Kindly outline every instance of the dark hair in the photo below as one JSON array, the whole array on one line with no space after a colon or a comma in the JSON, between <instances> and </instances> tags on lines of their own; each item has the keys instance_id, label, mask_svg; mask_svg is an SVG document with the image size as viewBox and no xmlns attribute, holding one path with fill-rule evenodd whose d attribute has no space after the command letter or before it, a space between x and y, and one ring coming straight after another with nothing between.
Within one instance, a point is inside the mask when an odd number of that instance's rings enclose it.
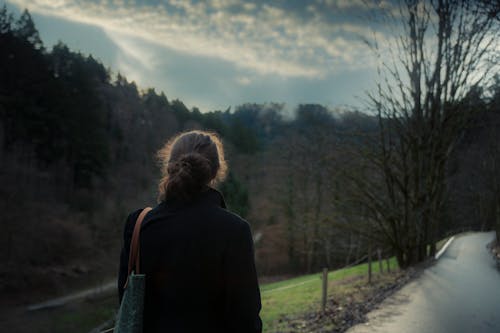
<instances>
[{"instance_id":1,"label":"dark hair","mask_svg":"<svg viewBox=\"0 0 500 333\"><path fill-rule=\"evenodd\" d=\"M159 202L172 198L190 201L208 184L223 180L226 176L227 166L224 157L224 152L222 143L218 136L214 133L196 130L179 134L168 141L158 152L158 157L161 165L162 177L159 184Z\"/></svg>"}]
</instances>

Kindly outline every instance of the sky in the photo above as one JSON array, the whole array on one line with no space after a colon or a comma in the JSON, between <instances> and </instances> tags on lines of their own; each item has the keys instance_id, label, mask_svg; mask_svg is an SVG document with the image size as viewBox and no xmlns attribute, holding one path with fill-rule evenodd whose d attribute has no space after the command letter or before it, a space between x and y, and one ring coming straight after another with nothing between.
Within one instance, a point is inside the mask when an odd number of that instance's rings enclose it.
<instances>
[{"instance_id":1,"label":"sky","mask_svg":"<svg viewBox=\"0 0 500 333\"><path fill-rule=\"evenodd\" d=\"M26 8L30 11L44 43L48 50L60 40L76 51L93 55L114 73L120 72L143 89L151 87L164 92L169 99L181 99L189 108L198 107L201 111L222 110L246 103L279 102L292 108L301 103L319 103L331 108L361 105L367 90L372 89L375 79L375 64L372 53L362 40L372 38L374 27L366 20L372 6L391 6L385 1L374 1L367 4L360 0L285 0L264 1L218 0L205 1L181 0L7 0L8 9L18 12Z\"/></svg>"}]
</instances>

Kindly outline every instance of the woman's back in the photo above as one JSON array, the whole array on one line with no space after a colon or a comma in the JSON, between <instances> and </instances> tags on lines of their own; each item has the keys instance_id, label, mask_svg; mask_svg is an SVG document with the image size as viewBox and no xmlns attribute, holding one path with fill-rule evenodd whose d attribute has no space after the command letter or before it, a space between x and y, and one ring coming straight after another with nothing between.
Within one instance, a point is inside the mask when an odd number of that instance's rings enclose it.
<instances>
[{"instance_id":1,"label":"woman's back","mask_svg":"<svg viewBox=\"0 0 500 333\"><path fill-rule=\"evenodd\" d=\"M141 271L146 274L145 321L145 332L208 332L256 332L260 330L258 315L260 308L260 298L253 259L252 240L248 224L236 216L221 208L221 198L217 191L210 190L201 195L195 203L188 205L163 203L147 215L141 233Z\"/></svg>"},{"instance_id":2,"label":"woman's back","mask_svg":"<svg viewBox=\"0 0 500 333\"><path fill-rule=\"evenodd\" d=\"M214 162L217 152L212 141L202 134L192 132L177 139L182 143L168 147L169 164L165 166L166 176L160 185L160 191L164 190L160 204L147 214L143 222L140 234L140 272L146 275L146 283L144 313L144 332L262 332L262 326L259 316L261 306L259 289L255 270L253 244L250 228L247 222L226 210L222 195L217 191L207 186L208 181L214 180L220 170L219 158ZM141 209L129 215L125 228L119 278L120 299L127 275L128 256L133 229ZM185 151L177 154L176 149ZM199 150L193 154L190 149Z\"/></svg>"}]
</instances>

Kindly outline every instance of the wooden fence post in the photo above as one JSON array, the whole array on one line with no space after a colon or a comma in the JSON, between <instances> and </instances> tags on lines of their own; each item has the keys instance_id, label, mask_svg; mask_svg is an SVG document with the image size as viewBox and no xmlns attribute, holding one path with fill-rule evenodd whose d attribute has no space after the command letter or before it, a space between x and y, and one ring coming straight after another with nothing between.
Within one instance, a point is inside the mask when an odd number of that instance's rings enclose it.
<instances>
[{"instance_id":1,"label":"wooden fence post","mask_svg":"<svg viewBox=\"0 0 500 333\"><path fill-rule=\"evenodd\" d=\"M322 284L322 313L324 314L326 311L327 291L328 285L328 269L326 268L323 269Z\"/></svg>"}]
</instances>

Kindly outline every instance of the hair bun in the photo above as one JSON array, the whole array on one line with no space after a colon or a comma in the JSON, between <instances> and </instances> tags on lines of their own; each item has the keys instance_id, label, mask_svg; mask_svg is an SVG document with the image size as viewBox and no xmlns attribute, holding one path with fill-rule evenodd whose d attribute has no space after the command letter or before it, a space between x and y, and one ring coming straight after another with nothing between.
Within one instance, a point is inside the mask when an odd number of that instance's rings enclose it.
<instances>
[{"instance_id":1,"label":"hair bun","mask_svg":"<svg viewBox=\"0 0 500 333\"><path fill-rule=\"evenodd\" d=\"M185 199L192 198L194 194L198 193L202 188L206 184L210 181L212 171L210 161L199 153L193 152L182 155L176 160L168 163L167 171L169 175L169 181L167 191L171 193L175 193Z\"/></svg>"},{"instance_id":2,"label":"hair bun","mask_svg":"<svg viewBox=\"0 0 500 333\"><path fill-rule=\"evenodd\" d=\"M158 153L158 156L161 167L162 178L159 183L159 200L162 201L169 199L178 199L189 201L195 198L199 192L203 190L206 186L214 182L223 180L226 173L227 167L224 157L224 151L222 143L216 134L204 131L196 131L182 133L170 139Z\"/></svg>"}]
</instances>

